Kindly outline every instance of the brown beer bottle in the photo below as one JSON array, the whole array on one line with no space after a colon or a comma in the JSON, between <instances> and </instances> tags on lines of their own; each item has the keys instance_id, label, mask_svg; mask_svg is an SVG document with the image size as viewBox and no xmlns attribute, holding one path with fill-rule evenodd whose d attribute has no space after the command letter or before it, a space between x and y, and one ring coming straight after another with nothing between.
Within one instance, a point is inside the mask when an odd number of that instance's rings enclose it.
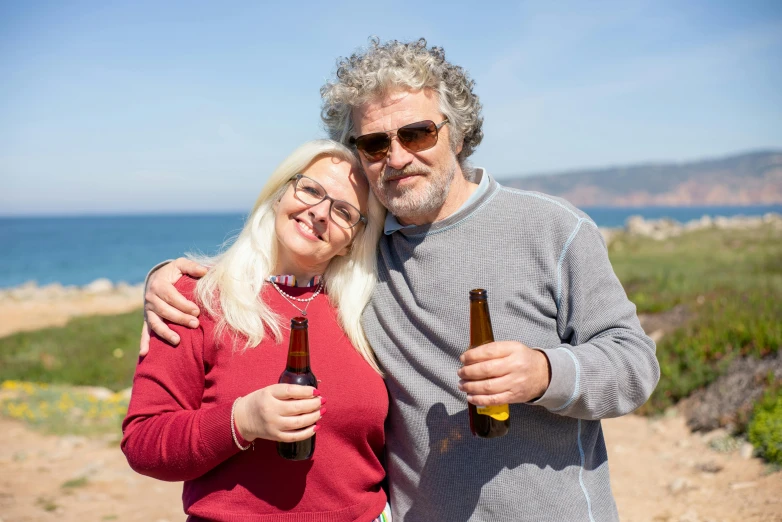
<instances>
[{"instance_id":1,"label":"brown beer bottle","mask_svg":"<svg viewBox=\"0 0 782 522\"><path fill-rule=\"evenodd\" d=\"M296 317L291 320L291 331L287 361L285 371L280 375L279 383L303 385L317 388L317 380L310 368L310 361L308 337L308 320L303 317ZM312 457L315 447L315 435L310 438L302 441L289 443L283 442L277 442L277 451L280 456L289 460L305 460Z\"/></svg>"},{"instance_id":2,"label":"brown beer bottle","mask_svg":"<svg viewBox=\"0 0 782 522\"><path fill-rule=\"evenodd\" d=\"M508 405L501 405L481 407L468 403L470 428L473 435L484 438L490 438L501 437L507 433L510 425ZM470 348L474 348L494 341L487 299L487 291L483 289L475 289L470 291Z\"/></svg>"}]
</instances>

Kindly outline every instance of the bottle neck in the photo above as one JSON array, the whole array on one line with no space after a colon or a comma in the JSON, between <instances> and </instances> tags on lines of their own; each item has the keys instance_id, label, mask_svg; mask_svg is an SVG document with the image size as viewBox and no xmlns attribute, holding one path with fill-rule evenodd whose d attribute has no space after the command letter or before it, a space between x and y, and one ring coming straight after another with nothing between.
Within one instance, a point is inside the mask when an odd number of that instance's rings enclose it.
<instances>
[{"instance_id":1,"label":"bottle neck","mask_svg":"<svg viewBox=\"0 0 782 522\"><path fill-rule=\"evenodd\" d=\"M487 299L471 299L470 304L470 348L493 342L494 340Z\"/></svg>"},{"instance_id":2,"label":"bottle neck","mask_svg":"<svg viewBox=\"0 0 782 522\"><path fill-rule=\"evenodd\" d=\"M292 328L289 346L287 361L286 371L301 373L310 371L310 359L308 339L308 333L306 328Z\"/></svg>"}]
</instances>

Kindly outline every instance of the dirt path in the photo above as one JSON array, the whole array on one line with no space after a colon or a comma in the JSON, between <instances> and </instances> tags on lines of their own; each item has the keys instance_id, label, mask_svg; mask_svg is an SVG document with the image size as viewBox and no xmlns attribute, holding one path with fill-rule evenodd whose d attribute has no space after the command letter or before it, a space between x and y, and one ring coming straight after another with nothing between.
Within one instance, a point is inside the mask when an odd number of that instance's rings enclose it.
<instances>
[{"instance_id":1,"label":"dirt path","mask_svg":"<svg viewBox=\"0 0 782 522\"><path fill-rule=\"evenodd\" d=\"M28 331L55 326L62 326L73 317L89 315L107 315L123 313L142 308L143 303L143 288L139 285L134 287L128 286L100 289L93 291L82 289L67 291L53 289L48 287L26 289L22 287L8 292L7 296L0 292L0 315L3 319L0 323L0 337L7 336L20 331ZM141 330L141 322L139 322L139 333Z\"/></svg>"},{"instance_id":2,"label":"dirt path","mask_svg":"<svg viewBox=\"0 0 782 522\"><path fill-rule=\"evenodd\" d=\"M740 522L782 521L782 473L766 473L766 468L758 459L741 457L740 450L722 454L710 448L705 437L689 433L682 418L678 416L654 421L632 415L604 422L609 451L613 487L622 520L626 522ZM96 521L183 521L180 483L164 483L135 474L127 465L116 440L45 436L33 432L17 421L0 418L0 521L5 522L61 521L67 522Z\"/></svg>"}]
</instances>

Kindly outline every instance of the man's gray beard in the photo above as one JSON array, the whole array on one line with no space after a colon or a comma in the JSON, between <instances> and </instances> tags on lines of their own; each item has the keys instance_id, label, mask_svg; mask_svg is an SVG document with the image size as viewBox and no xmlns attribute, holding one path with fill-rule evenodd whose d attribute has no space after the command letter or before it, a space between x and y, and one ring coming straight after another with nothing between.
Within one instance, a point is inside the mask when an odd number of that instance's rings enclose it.
<instances>
[{"instance_id":1,"label":"man's gray beard","mask_svg":"<svg viewBox=\"0 0 782 522\"><path fill-rule=\"evenodd\" d=\"M456 162L454 161L445 172L439 175L432 170L419 167L410 167L401 170L386 168L383 177L379 179L373 188L376 196L385 207L396 217L405 221L416 222L418 217L429 216L443 206L450 190L451 184L456 172ZM422 189L416 188L396 189L400 194L390 198L387 193L387 179L402 174L425 174L428 182Z\"/></svg>"}]
</instances>

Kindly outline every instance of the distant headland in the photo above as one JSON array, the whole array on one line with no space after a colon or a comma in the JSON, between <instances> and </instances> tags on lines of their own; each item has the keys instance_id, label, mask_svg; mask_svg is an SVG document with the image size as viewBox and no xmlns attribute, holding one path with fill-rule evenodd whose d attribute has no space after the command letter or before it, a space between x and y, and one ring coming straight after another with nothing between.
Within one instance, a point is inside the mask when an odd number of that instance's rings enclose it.
<instances>
[{"instance_id":1,"label":"distant headland","mask_svg":"<svg viewBox=\"0 0 782 522\"><path fill-rule=\"evenodd\" d=\"M562 197L579 207L709 206L728 205L770 205L782 203L782 150L770 150L745 153L721 158L681 163L654 163L544 174L520 177L506 176L499 180L506 186L536 191Z\"/></svg>"}]
</instances>

